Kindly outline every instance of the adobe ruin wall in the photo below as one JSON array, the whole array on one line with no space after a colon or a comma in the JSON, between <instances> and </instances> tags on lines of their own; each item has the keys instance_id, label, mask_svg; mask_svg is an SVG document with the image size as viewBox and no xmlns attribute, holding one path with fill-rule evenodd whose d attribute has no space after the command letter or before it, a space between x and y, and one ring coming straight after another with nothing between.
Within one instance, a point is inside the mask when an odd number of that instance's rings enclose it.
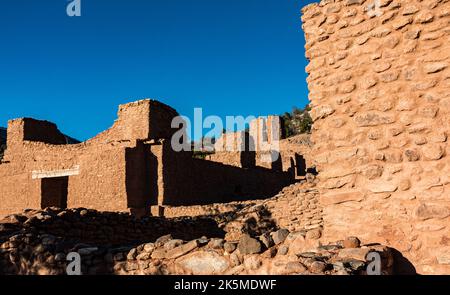
<instances>
[{"instance_id":1,"label":"adobe ruin wall","mask_svg":"<svg viewBox=\"0 0 450 295\"><path fill-rule=\"evenodd\" d=\"M130 157L130 151L139 149L139 142L161 138L170 138L174 131L170 126L173 117L179 115L176 111L165 105L153 100L144 100L120 106L118 114L118 118L112 127L93 138L85 142L77 144L65 144L65 138L53 123L26 118L12 120L8 122L7 148L0 167L0 215L15 213L27 208L42 208L43 179L55 177L59 174L70 175L70 180L67 184L67 208L87 207L107 211L127 211L136 201L136 190L141 194L141 199L148 198L141 186L137 187L129 179L134 176L137 182L141 183L148 182L147 178L132 174L143 169L141 166L127 167L127 161Z\"/></svg>"},{"instance_id":2,"label":"adobe ruin wall","mask_svg":"<svg viewBox=\"0 0 450 295\"><path fill-rule=\"evenodd\" d=\"M401 251L414 265L418 273L450 273L450 165L448 137L450 133L450 2L443 0L384 0L376 1L354 0L324 0L319 3L308 5L302 9L303 28L306 36L306 56L310 62L306 69L314 123L312 137L314 148L311 156L317 167L321 183L325 239L332 240L341 235L355 235L369 241L387 244Z\"/></svg>"},{"instance_id":3,"label":"adobe ruin wall","mask_svg":"<svg viewBox=\"0 0 450 295\"><path fill-rule=\"evenodd\" d=\"M175 110L157 101L147 99L119 106L118 118L112 127L90 140L76 144L67 144L67 139L53 123L26 118L9 121L7 132L7 147L5 156L0 163L0 216L19 212L25 209L43 209L48 207L69 208L86 208L104 211L127 211L137 216L148 216L155 207L158 211L164 206L195 205L268 198L274 196L284 187L295 181L291 174L260 167L243 168L210 161L193 158L193 153L189 151L174 152L171 145L172 135L178 130L171 127L171 123L178 114Z\"/></svg>"}]
</instances>

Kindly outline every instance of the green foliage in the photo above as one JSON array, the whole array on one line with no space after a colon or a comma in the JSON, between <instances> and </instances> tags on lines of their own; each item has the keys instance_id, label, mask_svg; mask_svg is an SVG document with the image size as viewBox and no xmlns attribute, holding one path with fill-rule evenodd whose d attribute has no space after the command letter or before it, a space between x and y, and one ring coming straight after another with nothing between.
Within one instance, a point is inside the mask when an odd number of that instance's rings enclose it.
<instances>
[{"instance_id":1,"label":"green foliage","mask_svg":"<svg viewBox=\"0 0 450 295\"><path fill-rule=\"evenodd\" d=\"M198 159L200 159L205 160L207 156L213 154L213 152L199 151L194 151L193 154L193 158Z\"/></svg>"},{"instance_id":2,"label":"green foliage","mask_svg":"<svg viewBox=\"0 0 450 295\"><path fill-rule=\"evenodd\" d=\"M302 109L295 107L293 108L292 112L286 112L282 117L284 124L285 131L286 137L289 137L301 134L310 133L311 131L313 121L309 114L310 108L309 104L306 107Z\"/></svg>"}]
</instances>

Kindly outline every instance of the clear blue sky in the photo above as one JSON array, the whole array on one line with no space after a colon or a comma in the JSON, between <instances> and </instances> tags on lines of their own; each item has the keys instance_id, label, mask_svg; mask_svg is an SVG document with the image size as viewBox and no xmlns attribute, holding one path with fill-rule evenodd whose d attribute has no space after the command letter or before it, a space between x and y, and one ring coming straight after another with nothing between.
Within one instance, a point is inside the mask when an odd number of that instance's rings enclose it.
<instances>
[{"instance_id":1,"label":"clear blue sky","mask_svg":"<svg viewBox=\"0 0 450 295\"><path fill-rule=\"evenodd\" d=\"M66 15L67 0L0 0L0 126L6 126L8 118L31 117L56 122L62 131L81 140L89 139L113 124L119 104L144 98L154 98L170 105L186 116L193 117L193 107L202 107L205 115L256 115L279 114L290 110L294 106L303 107L307 102L307 93L304 51L304 37L301 29L300 8L312 0L82 0L82 16L71 18Z\"/></svg>"}]
</instances>

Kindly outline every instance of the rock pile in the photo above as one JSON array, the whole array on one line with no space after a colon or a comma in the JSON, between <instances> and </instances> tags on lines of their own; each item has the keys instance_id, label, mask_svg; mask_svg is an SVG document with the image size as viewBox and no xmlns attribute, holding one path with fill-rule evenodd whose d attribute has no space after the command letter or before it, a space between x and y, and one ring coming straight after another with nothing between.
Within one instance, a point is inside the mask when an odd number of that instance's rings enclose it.
<instances>
[{"instance_id":1,"label":"rock pile","mask_svg":"<svg viewBox=\"0 0 450 295\"><path fill-rule=\"evenodd\" d=\"M166 207L165 211L165 215L170 217L193 216L220 216L220 221L224 226L226 232L233 236L228 237L238 239L241 232L249 232L254 235L262 234L261 232L273 229L274 227L285 228L291 231L313 231L316 235L323 230L322 208L319 203L319 191L315 188L316 180L313 176L308 175L308 182L297 183L284 188L280 193L269 199L265 200L258 200L242 202L235 202L224 204L215 204L199 206L173 207ZM252 228L252 224L258 224L257 232Z\"/></svg>"},{"instance_id":2,"label":"rock pile","mask_svg":"<svg viewBox=\"0 0 450 295\"><path fill-rule=\"evenodd\" d=\"M82 274L143 274L152 275L165 274L343 274L365 274L368 265L367 256L370 252L380 253L383 274L391 274L394 263L391 249L381 245L360 245L358 238L348 238L330 245L321 245L313 231L293 231L278 227L264 218L264 206L258 206L252 209L257 222L239 234L224 231L220 234L219 225L205 217L177 219L147 218L139 220L122 213L112 213L81 209L58 210L55 208L42 211L28 211L18 215L13 215L0 222L0 274L65 274L67 265L66 256L72 252L80 253ZM209 235L205 236L201 232L200 223ZM230 226L223 221L222 227L226 229ZM258 227L259 221L265 221Z\"/></svg>"}]
</instances>

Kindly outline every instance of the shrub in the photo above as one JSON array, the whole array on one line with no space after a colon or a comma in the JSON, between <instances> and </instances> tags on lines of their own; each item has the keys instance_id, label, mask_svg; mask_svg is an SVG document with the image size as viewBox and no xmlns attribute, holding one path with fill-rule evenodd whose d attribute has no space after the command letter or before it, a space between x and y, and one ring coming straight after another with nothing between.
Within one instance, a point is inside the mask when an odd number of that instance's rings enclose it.
<instances>
[{"instance_id":1,"label":"shrub","mask_svg":"<svg viewBox=\"0 0 450 295\"><path fill-rule=\"evenodd\" d=\"M294 107L291 113L287 112L282 116L284 123L284 129L286 137L294 136L299 134L310 133L311 131L313 121L309 114L310 108L308 104L306 107L302 109Z\"/></svg>"}]
</instances>

